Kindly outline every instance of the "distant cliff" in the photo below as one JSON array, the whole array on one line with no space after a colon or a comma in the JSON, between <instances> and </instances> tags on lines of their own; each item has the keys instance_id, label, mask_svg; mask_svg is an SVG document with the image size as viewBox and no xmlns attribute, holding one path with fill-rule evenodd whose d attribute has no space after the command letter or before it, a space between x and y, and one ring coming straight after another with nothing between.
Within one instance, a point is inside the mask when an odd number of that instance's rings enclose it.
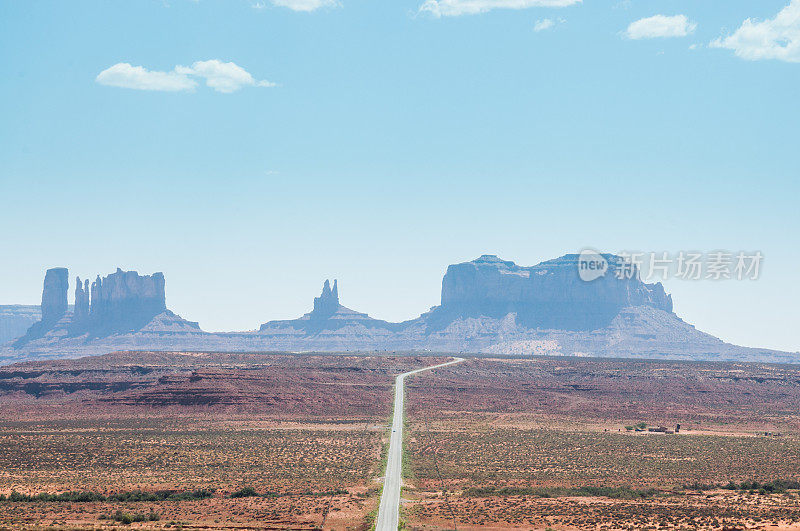
<instances>
[{"instance_id":1,"label":"distant cliff","mask_svg":"<svg viewBox=\"0 0 800 531\"><path fill-rule=\"evenodd\" d=\"M766 361L800 364L800 354L733 346L697 329L673 313L672 300L660 283L644 284L635 269L619 277L613 272L623 269L623 259L611 254L602 255L610 270L592 281L583 281L579 274L579 256L570 254L526 268L487 254L472 261L449 266L442 281L441 304L416 318L398 324L379 320L341 305L338 282L325 281L311 311L296 319L271 321L261 325L259 331L207 333L166 309L164 278L160 273L146 276L120 270L90 284L76 279L74 312L65 311L66 270L48 273L43 292L43 320L29 330L46 333L16 342L16 348L0 350L0 364L23 360L102 354L115 350L292 351L396 351L461 352L519 356L542 355L585 356L660 359Z\"/></svg>"},{"instance_id":2,"label":"distant cliff","mask_svg":"<svg viewBox=\"0 0 800 531\"><path fill-rule=\"evenodd\" d=\"M25 334L13 343L17 349L36 341L53 344L62 339L85 336L89 338L135 332L151 325L166 330L199 329L198 325L182 319L166 309L165 280L163 273L141 276L135 271L124 271L120 269L104 278L99 277L89 286L88 280L81 282L80 278L76 278L74 310L68 313L67 299L68 285L68 270L64 268L54 268L46 272L42 294L41 319L30 327Z\"/></svg>"},{"instance_id":3,"label":"distant cliff","mask_svg":"<svg viewBox=\"0 0 800 531\"><path fill-rule=\"evenodd\" d=\"M88 328L92 334L103 334L140 329L155 317L166 310L165 281L163 273L158 272L151 275L141 276L135 271L124 271L118 268L116 272L102 279L98 276L91 286L91 299L88 315ZM82 299L85 309L85 292Z\"/></svg>"},{"instance_id":4,"label":"distant cliff","mask_svg":"<svg viewBox=\"0 0 800 531\"><path fill-rule=\"evenodd\" d=\"M570 330L591 330L607 326L625 307L646 306L672 313L672 299L665 292L661 284L644 284L635 273L629 278L619 278L611 273L590 282L582 281L578 273L578 255L571 254L530 267L522 267L493 255L484 255L473 261L449 266L442 282L441 305L429 317L432 327L438 328L460 317L487 317L500 318L513 313L519 323L530 328ZM606 255L611 271L621 266L621 257Z\"/></svg>"},{"instance_id":5,"label":"distant cliff","mask_svg":"<svg viewBox=\"0 0 800 531\"><path fill-rule=\"evenodd\" d=\"M68 270L65 268L53 268L46 271L43 288L41 305L42 323L46 325L54 323L61 319L66 314L68 307L67 293L68 291Z\"/></svg>"},{"instance_id":6,"label":"distant cliff","mask_svg":"<svg viewBox=\"0 0 800 531\"><path fill-rule=\"evenodd\" d=\"M347 334L361 334L363 330L368 335L373 334L376 329L391 330L396 330L400 325L372 318L365 314L350 309L340 304L339 297L338 283L335 279L332 289L329 280L325 280L320 296L314 298L312 311L297 319L274 321L262 324L259 331L262 336L273 335L284 339L295 336L299 333L307 335L316 335L330 333L336 334L343 340L347 341Z\"/></svg>"},{"instance_id":7,"label":"distant cliff","mask_svg":"<svg viewBox=\"0 0 800 531\"><path fill-rule=\"evenodd\" d=\"M51 268L46 271L43 287L40 310L41 314L41 319L29 327L24 336L15 341L16 347L42 337L48 332L56 327L65 316L68 308L67 294L68 290L68 270L64 268Z\"/></svg>"},{"instance_id":8,"label":"distant cliff","mask_svg":"<svg viewBox=\"0 0 800 531\"><path fill-rule=\"evenodd\" d=\"M35 323L41 321L41 307L38 305L5 305L0 307L0 345L23 336L30 327Z\"/></svg>"}]
</instances>

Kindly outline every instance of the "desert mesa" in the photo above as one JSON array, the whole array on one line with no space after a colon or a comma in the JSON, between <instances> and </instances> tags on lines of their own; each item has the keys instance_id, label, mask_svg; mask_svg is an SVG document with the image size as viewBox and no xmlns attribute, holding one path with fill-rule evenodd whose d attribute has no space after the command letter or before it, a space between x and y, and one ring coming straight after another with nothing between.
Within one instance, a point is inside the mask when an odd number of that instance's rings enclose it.
<instances>
[{"instance_id":1,"label":"desert mesa","mask_svg":"<svg viewBox=\"0 0 800 531\"><path fill-rule=\"evenodd\" d=\"M267 351L320 352L381 351L443 352L519 356L544 355L718 361L750 361L792 363L800 361L799 354L732 345L695 328L674 313L672 299L661 283L644 283L637 272L625 277L609 274L588 282L578 277L578 254L570 254L527 267L489 255L448 267L442 282L441 303L414 319L397 323L376 319L341 304L338 282L325 281L320 296L314 299L312 311L298 318L266 322L256 331L210 333L168 309L166 302L166 282L163 273L144 275L122 269L91 282L75 278L73 304L68 304L69 276L66 267L47 270L39 312L35 306L0 306L0 340L9 341L0 350L0 363L101 354L118 350L192 350L238 352ZM603 255L611 266L619 266L624 258L611 254Z\"/></svg>"}]
</instances>

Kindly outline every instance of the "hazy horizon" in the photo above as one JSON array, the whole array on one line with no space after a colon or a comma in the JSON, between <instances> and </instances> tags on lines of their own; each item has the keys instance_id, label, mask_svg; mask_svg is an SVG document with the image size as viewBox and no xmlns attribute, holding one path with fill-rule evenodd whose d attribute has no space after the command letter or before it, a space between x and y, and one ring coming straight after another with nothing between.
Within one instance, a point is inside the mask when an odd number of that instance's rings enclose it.
<instances>
[{"instance_id":1,"label":"hazy horizon","mask_svg":"<svg viewBox=\"0 0 800 531\"><path fill-rule=\"evenodd\" d=\"M342 288L341 275L324 277L314 286L305 285L299 286L295 297L290 301L273 305L263 313L270 314L269 318L259 319L253 315L247 315L244 322L251 323L257 319L257 324L225 328L211 328L199 321L201 328L208 332L221 332L255 330L264 322L274 320L293 319L312 310L313 298L318 296L325 280L339 280L340 290L340 303L354 310L366 313L373 317L393 322L399 322L413 319L440 303L439 292L436 293L436 302L425 307L410 315L401 315L396 312L390 312L391 308L378 308L374 311L370 311L348 302L347 287ZM790 347L786 348L775 347L763 344L743 344L715 334L700 323L688 319L680 310L684 305L677 301L674 292L670 291L669 286L679 283L687 284L691 286L705 283L738 282L733 280L716 282L704 280L694 281L670 280L658 280L667 287L667 292L672 294L676 313L682 318L702 331L716 335L725 341L746 346L783 350L792 352L797 350ZM167 307L187 319L193 321L197 320L190 308L185 311L178 310L170 303L170 278L167 274ZM76 275L70 268L70 283L68 295L69 304L74 304L75 276L92 281L98 275ZM25 304L38 305L40 300L25 303L0 301L0 305L9 304ZM280 314L282 308L293 308L295 313ZM115 269L98 273L102 277L112 273ZM137 271L141 274L151 274L155 271ZM246 294L241 294L238 299L246 301ZM517 264L525 267L536 264ZM363 289L354 289L356 293L363 292ZM353 278L353 275L344 275L344 278ZM744 284L758 281L741 281ZM236 315L242 315L242 311L237 311ZM439 287L441 287L441 277L439 277ZM124 271L131 268L121 267ZM45 270L41 270L43 279ZM387 305L392 303L387 298ZM212 305L214 301L206 301ZM510 258L499 256L506 260ZM300 298L299 293L305 298Z\"/></svg>"},{"instance_id":2,"label":"hazy horizon","mask_svg":"<svg viewBox=\"0 0 800 531\"><path fill-rule=\"evenodd\" d=\"M410 320L438 303L445 267L490 253L526 266L591 247L608 251L761 251L764 267L758 281L665 281L679 317L726 342L800 352L796 235L800 229L797 135L800 59L791 33L788 45L744 42L737 31L747 22L773 24L783 9L800 9L800 0L731 1L720 7L682 0L665 5L654 1L560 2L564 7L537 7L541 2L521 2L527 9L484 8L478 14L444 9L464 2L264 1L174 0L130 3L0 2L0 59L6 72L0 90L0 249L0 304L39 304L45 269L68 266L71 280L109 274L119 267L144 273L165 272L168 308L209 331L254 329L267 320L293 318L309 311L326 278L338 278L342 305L390 321Z\"/></svg>"}]
</instances>

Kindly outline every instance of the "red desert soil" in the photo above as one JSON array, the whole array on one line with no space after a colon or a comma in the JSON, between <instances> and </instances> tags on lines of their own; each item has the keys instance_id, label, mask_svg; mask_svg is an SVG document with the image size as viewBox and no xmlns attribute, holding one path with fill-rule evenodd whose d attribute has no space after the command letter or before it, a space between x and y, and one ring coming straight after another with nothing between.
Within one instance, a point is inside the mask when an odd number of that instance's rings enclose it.
<instances>
[{"instance_id":1,"label":"red desert soil","mask_svg":"<svg viewBox=\"0 0 800 531\"><path fill-rule=\"evenodd\" d=\"M499 359L479 358L409 379L408 386L403 523L411 529L800 529L800 368L778 365L631 361L571 358ZM327 529L368 529L377 504L394 375L410 369L442 362L447 357L355 355L293 355L135 352L76 360L28 363L0 368L0 495L75 491L99 493L214 490L212 498L152 501L0 501L0 528L54 528L313 529L323 525ZM159 520L126 524L116 520L152 514ZM680 433L650 433L647 427L677 428ZM260 496L229 497L242 489ZM643 422L646 431L625 430ZM719 487L735 481L733 490Z\"/></svg>"},{"instance_id":2,"label":"red desert soil","mask_svg":"<svg viewBox=\"0 0 800 531\"><path fill-rule=\"evenodd\" d=\"M395 374L447 359L410 356L294 355L126 352L73 360L25 363L0 368L0 494L7 496L14 491L30 495L76 491L106 495L141 490L147 492L213 490L211 499L146 502L60 502L0 501L0 527L23 528L42 526L79 529L122 524L112 517L158 515L157 521L132 523L133 527L226 529L317 528L325 518L325 528L366 528L377 503L381 460ZM260 495L233 499L230 494L248 488Z\"/></svg>"},{"instance_id":3,"label":"red desert soil","mask_svg":"<svg viewBox=\"0 0 800 531\"><path fill-rule=\"evenodd\" d=\"M474 359L410 380L407 400L409 476L405 509L407 527L424 529L549 529L800 529L800 404L800 367L770 365L550 358L523 359ZM774 493L762 489L728 490L711 487L750 480L767 483L777 480L792 481L791 487ZM673 430L680 424L680 433L637 432L624 428L640 423ZM602 489L604 496L592 496L593 489Z\"/></svg>"}]
</instances>

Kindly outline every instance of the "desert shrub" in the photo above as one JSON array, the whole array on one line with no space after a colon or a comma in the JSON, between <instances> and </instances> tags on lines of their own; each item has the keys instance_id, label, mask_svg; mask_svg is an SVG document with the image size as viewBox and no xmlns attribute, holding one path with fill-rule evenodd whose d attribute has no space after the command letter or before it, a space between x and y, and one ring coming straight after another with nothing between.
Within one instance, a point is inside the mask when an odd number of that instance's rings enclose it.
<instances>
[{"instance_id":1,"label":"desert shrub","mask_svg":"<svg viewBox=\"0 0 800 531\"><path fill-rule=\"evenodd\" d=\"M192 500L205 499L209 498L213 496L214 490L212 489L198 489L198 490L182 492L183 493L176 493L168 499L177 500Z\"/></svg>"},{"instance_id":2,"label":"desert shrub","mask_svg":"<svg viewBox=\"0 0 800 531\"><path fill-rule=\"evenodd\" d=\"M118 510L113 515L109 516L105 515L101 515L101 519L109 519L127 525L136 522L156 521L160 519L159 513L151 512L147 514L141 512L132 514Z\"/></svg>"},{"instance_id":3,"label":"desert shrub","mask_svg":"<svg viewBox=\"0 0 800 531\"><path fill-rule=\"evenodd\" d=\"M192 491L181 492L168 490L149 492L139 490L117 493L106 496L95 492L68 492L56 494L42 493L34 495L22 494L13 490L7 497L0 497L0 501L21 502L73 502L77 503L84 502L147 502L171 500L179 501L205 499L213 496L214 490L200 489Z\"/></svg>"},{"instance_id":4,"label":"desert shrub","mask_svg":"<svg viewBox=\"0 0 800 531\"><path fill-rule=\"evenodd\" d=\"M55 494L40 493L34 497L34 501L52 501L75 502L88 502L103 501L105 497L100 494L93 492L83 492L73 491L75 492L70 492Z\"/></svg>"},{"instance_id":5,"label":"desert shrub","mask_svg":"<svg viewBox=\"0 0 800 531\"><path fill-rule=\"evenodd\" d=\"M230 498L258 497L259 495L254 488L247 486L249 487L244 487L230 494Z\"/></svg>"},{"instance_id":6,"label":"desert shrub","mask_svg":"<svg viewBox=\"0 0 800 531\"><path fill-rule=\"evenodd\" d=\"M325 491L317 491L307 490L296 492L286 492L266 491L260 494L253 487L244 487L236 491L232 492L229 496L231 498L258 497L271 498L278 498L284 496L303 496L324 497L338 495L348 494L349 492L343 489L336 489Z\"/></svg>"},{"instance_id":7,"label":"desert shrub","mask_svg":"<svg viewBox=\"0 0 800 531\"><path fill-rule=\"evenodd\" d=\"M800 489L800 481L794 480L773 480L763 483L753 480L749 480L738 484L732 481L724 485L720 484L696 484L683 486L689 490L706 491L711 490L722 489L738 491L747 491L753 493L765 494L778 493L784 493L790 490L796 490Z\"/></svg>"},{"instance_id":8,"label":"desert shrub","mask_svg":"<svg viewBox=\"0 0 800 531\"><path fill-rule=\"evenodd\" d=\"M113 494L108 496L106 501L130 502L141 502L164 501L168 500L175 501L205 499L213 496L213 490L199 489L198 490L181 492L170 490L164 490L151 492L147 492L138 490Z\"/></svg>"},{"instance_id":9,"label":"desert shrub","mask_svg":"<svg viewBox=\"0 0 800 531\"><path fill-rule=\"evenodd\" d=\"M123 524L129 524L133 522L133 516L118 509L112 516L113 520Z\"/></svg>"}]
</instances>

